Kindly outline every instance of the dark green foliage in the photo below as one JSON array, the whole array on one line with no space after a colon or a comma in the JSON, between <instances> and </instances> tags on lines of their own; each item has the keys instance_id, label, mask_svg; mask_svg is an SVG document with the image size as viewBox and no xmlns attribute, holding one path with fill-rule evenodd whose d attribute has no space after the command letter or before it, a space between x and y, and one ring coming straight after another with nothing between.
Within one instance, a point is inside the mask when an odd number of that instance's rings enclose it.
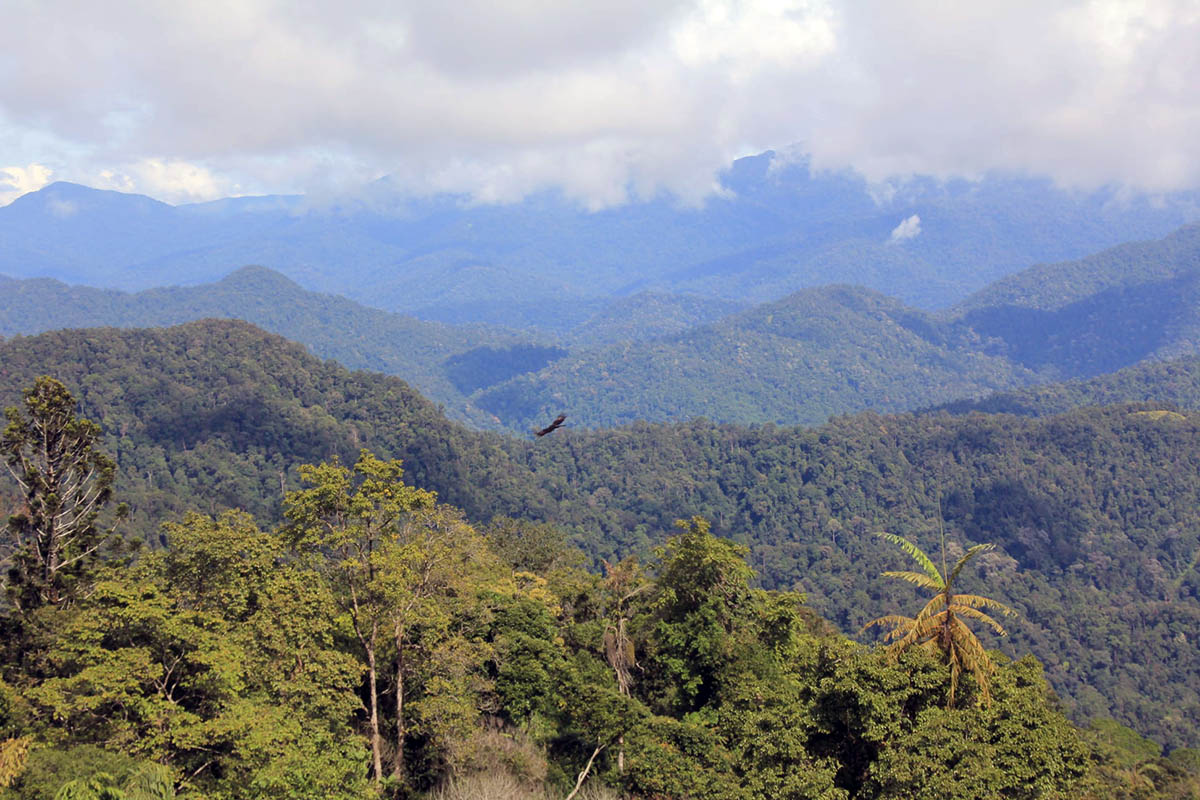
<instances>
[{"instance_id":1,"label":"dark green foliage","mask_svg":"<svg viewBox=\"0 0 1200 800\"><path fill-rule=\"evenodd\" d=\"M292 465L336 453L349 461L363 444L388 457L403 457L408 477L480 521L500 515L553 525L596 561L652 552L676 519L703 513L715 532L747 545L762 586L807 592L812 608L847 632L883 613L915 604L916 595L876 577L896 565L893 552L872 534L887 529L935 550L939 495L952 548L995 541L998 550L978 558L979 575L991 595L1019 612L1004 648L1013 657L1032 650L1076 720L1108 715L1170 746L1193 745L1200 713L1200 657L1193 642L1200 625L1200 424L1190 416L1145 414L1145 407L1088 409L1042 420L983 415L853 416L813 430L722 426L699 422L670 426L639 424L598 434L566 429L536 443L473 433L448 423L401 382L320 363L293 346L239 323L208 322L157 332L58 333L0 343L0 370L8 403L41 372L52 368L82 401L81 415L102 421L120 468L117 494L135 506L130 529L155 538L157 525L171 510L239 506L269 520L278 519L281 471L286 486L296 486ZM504 556L513 564L543 560L519 544Z\"/></svg>"},{"instance_id":2,"label":"dark green foliage","mask_svg":"<svg viewBox=\"0 0 1200 800\"><path fill-rule=\"evenodd\" d=\"M576 353L542 370L487 389L474 398L477 405L520 431L560 408L568 409L573 423L590 428L624 424L637 419L672 420L701 416L718 421L808 423L822 422L831 415L866 409L897 410L1029 383L1035 377L1027 370L982 352L974 334L964 325L943 323L882 295L850 286L808 290L674 336Z\"/></svg>"},{"instance_id":3,"label":"dark green foliage","mask_svg":"<svg viewBox=\"0 0 1200 800\"><path fill-rule=\"evenodd\" d=\"M245 267L214 283L200 286L151 289L136 294L66 285L43 278L13 282L0 297L0 334L34 334L53 329L97 326L142 327L172 325L208 318L232 318L245 320L300 343L322 358L333 358L352 369L368 369L400 375L434 401L445 404L450 415L479 427L495 426L492 420L469 405L463 392L455 388L442 363L450 356L487 345L539 351L537 346L512 344L522 337L499 329L451 326L363 306L339 296L309 292L277 272L261 267ZM461 365L454 378L468 384L478 380L471 365Z\"/></svg>"},{"instance_id":4,"label":"dark green foliage","mask_svg":"<svg viewBox=\"0 0 1200 800\"><path fill-rule=\"evenodd\" d=\"M478 347L452 356L444 362L446 376L459 392L466 395L491 386L520 374L537 371L568 354L566 349L524 344L505 347Z\"/></svg>"}]
</instances>

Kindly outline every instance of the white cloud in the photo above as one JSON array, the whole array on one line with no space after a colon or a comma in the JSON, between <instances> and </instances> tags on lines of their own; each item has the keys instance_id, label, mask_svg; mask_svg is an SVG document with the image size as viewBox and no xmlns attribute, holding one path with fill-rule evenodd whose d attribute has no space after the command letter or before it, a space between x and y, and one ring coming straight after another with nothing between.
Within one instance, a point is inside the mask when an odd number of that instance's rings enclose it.
<instances>
[{"instance_id":1,"label":"white cloud","mask_svg":"<svg viewBox=\"0 0 1200 800\"><path fill-rule=\"evenodd\" d=\"M39 189L49 183L52 173L51 169L41 164L34 163L23 167L19 166L0 167L0 206L5 205L23 194Z\"/></svg>"},{"instance_id":2,"label":"white cloud","mask_svg":"<svg viewBox=\"0 0 1200 800\"><path fill-rule=\"evenodd\" d=\"M889 243L897 243L912 239L921 234L921 221L919 215L914 214L899 223L891 232L889 239Z\"/></svg>"},{"instance_id":3,"label":"white cloud","mask_svg":"<svg viewBox=\"0 0 1200 800\"><path fill-rule=\"evenodd\" d=\"M667 190L693 201L713 190L715 173L738 155L799 143L818 167L859 169L873 182L913 173L972 176L991 170L1040 173L1079 187L1118 183L1155 192L1200 186L1200 47L1200 4L1195 0L984 0L950 5L940 0L604 0L458 0L454 2L347 0L335 5L286 0L108 0L41 0L5 6L6 45L0 52L0 143L10 162L53 164L56 176L81 181L109 169L117 184L170 199L199 199L229 191L291 191L398 174L413 192L448 190L500 201L553 185L594 208Z\"/></svg>"},{"instance_id":4,"label":"white cloud","mask_svg":"<svg viewBox=\"0 0 1200 800\"><path fill-rule=\"evenodd\" d=\"M182 161L167 161L160 159L150 158L122 166L121 168L101 171L88 183L93 186L121 191L144 193L171 203L181 203L203 201L238 194L237 187L226 180L214 174L206 167Z\"/></svg>"}]
</instances>

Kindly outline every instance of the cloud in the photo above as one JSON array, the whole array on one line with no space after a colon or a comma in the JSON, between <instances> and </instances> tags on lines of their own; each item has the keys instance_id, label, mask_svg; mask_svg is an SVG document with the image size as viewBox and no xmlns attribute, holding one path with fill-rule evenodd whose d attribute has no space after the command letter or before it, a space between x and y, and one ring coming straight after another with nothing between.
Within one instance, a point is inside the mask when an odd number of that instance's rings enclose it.
<instances>
[{"instance_id":1,"label":"cloud","mask_svg":"<svg viewBox=\"0 0 1200 800\"><path fill-rule=\"evenodd\" d=\"M88 183L96 187L128 192L144 193L171 203L181 203L203 201L239 194L238 186L217 175L204 166L182 161L165 161L160 159L150 158L119 167L100 171Z\"/></svg>"},{"instance_id":2,"label":"cloud","mask_svg":"<svg viewBox=\"0 0 1200 800\"><path fill-rule=\"evenodd\" d=\"M736 156L797 143L819 168L856 168L874 182L915 173L975 176L991 170L1048 175L1069 186L1121 185L1160 193L1200 185L1200 47L1200 5L1193 0L980 0L952 5L936 0L879 0L850 3L792 0L464 0L448 3L347 0L336 5L284 0L109 0L43 0L5 8L6 46L0 53L0 141L10 160L54 165L56 175L76 180L108 170L128 177L132 189L179 199L203 198L216 191L290 191L352 184L394 173L410 192L453 191L502 202L552 186L594 208L667 191L695 203L715 190L717 172Z\"/></svg>"},{"instance_id":3,"label":"cloud","mask_svg":"<svg viewBox=\"0 0 1200 800\"><path fill-rule=\"evenodd\" d=\"M899 223L891 232L889 239L889 243L898 243L915 238L921 233L921 221L919 215L914 214Z\"/></svg>"},{"instance_id":4,"label":"cloud","mask_svg":"<svg viewBox=\"0 0 1200 800\"><path fill-rule=\"evenodd\" d=\"M0 167L0 205L5 205L23 194L39 189L49 183L52 170L41 164L33 163L24 167L16 166Z\"/></svg>"}]
</instances>

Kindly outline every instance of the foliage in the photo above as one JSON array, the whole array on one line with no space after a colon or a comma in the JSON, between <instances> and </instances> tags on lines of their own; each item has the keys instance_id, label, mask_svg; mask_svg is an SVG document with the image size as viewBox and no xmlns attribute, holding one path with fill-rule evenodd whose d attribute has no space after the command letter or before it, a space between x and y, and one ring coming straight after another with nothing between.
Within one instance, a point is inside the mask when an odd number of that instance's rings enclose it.
<instances>
[{"instance_id":1,"label":"foliage","mask_svg":"<svg viewBox=\"0 0 1200 800\"><path fill-rule=\"evenodd\" d=\"M868 620L917 600L915 590L875 578L891 566L870 531L890 529L929 551L939 538L929 524L940 495L950 538L965 544L994 541L997 550L975 557L978 573L962 575L964 592L985 579L991 596L1015 609L1021 619L1000 642L980 633L981 642L1014 656L1033 651L1074 720L1111 716L1171 747L1193 745L1200 715L1200 656L1192 640L1200 622L1200 428L1191 414L1158 418L1139 413L1147 406L1082 409L1042 420L996 415L854 415L814 429L715 425L703 421L667 426L640 424L604 432L568 430L552 441L527 442L467 431L448 422L398 380L342 370L241 323L209 322L163 331L60 333L0 343L1 401L20 400L19 387L52 368L81 400L81 414L104 423L106 448L121 465L114 491L132 507L127 529L157 544L159 523L194 507L209 513L234 505L271 524L281 519L281 490L297 487L297 464L319 462L335 454L350 463L364 445L384 459L403 457L406 477L479 523L500 515L561 531L595 563L651 554L678 518L702 514L715 532L749 546L758 587L806 592L813 610L844 631L857 631ZM564 606L579 610L581 583L563 576L549 579Z\"/></svg>"},{"instance_id":2,"label":"foliage","mask_svg":"<svg viewBox=\"0 0 1200 800\"><path fill-rule=\"evenodd\" d=\"M6 536L0 547L10 552L6 588L9 600L24 614L46 605L57 606L69 602L101 559L103 547L111 541L113 531L97 524L100 512L110 499L116 463L99 449L100 429L95 423L75 416L75 400L61 381L42 375L23 393L25 410L10 406L5 412L7 424L0 442L0 451L22 495L23 507L7 520ZM124 517L124 507L119 507L116 517Z\"/></svg>"},{"instance_id":3,"label":"foliage","mask_svg":"<svg viewBox=\"0 0 1200 800\"><path fill-rule=\"evenodd\" d=\"M998 635L1006 635L1004 628L981 609L993 609L1012 616L1012 610L1000 602L978 595L955 593L954 584L966 563L976 556L994 549L993 544L979 544L971 547L959 558L952 569L938 569L920 548L902 537L883 532L882 537L899 546L917 562L923 572L887 571L882 575L905 581L933 594L915 617L888 615L868 622L864 629L880 625L891 626L884 639L890 642L889 652L897 656L912 647L924 646L939 652L950 666L949 706L955 702L960 674L965 670L972 676L979 689L979 702L984 705L991 705L990 677L996 671L992 660L963 618L984 623ZM945 544L943 539L943 560Z\"/></svg>"}]
</instances>

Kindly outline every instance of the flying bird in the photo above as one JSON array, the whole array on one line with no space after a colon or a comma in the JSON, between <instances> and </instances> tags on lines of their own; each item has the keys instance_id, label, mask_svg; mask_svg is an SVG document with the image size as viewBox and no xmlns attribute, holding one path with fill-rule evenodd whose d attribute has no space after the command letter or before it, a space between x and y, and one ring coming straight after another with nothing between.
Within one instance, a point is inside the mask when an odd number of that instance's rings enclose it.
<instances>
[{"instance_id":1,"label":"flying bird","mask_svg":"<svg viewBox=\"0 0 1200 800\"><path fill-rule=\"evenodd\" d=\"M566 418L566 414L560 414L546 427L540 430L535 431L535 435L538 437L544 436L552 432L557 429L562 425Z\"/></svg>"}]
</instances>

